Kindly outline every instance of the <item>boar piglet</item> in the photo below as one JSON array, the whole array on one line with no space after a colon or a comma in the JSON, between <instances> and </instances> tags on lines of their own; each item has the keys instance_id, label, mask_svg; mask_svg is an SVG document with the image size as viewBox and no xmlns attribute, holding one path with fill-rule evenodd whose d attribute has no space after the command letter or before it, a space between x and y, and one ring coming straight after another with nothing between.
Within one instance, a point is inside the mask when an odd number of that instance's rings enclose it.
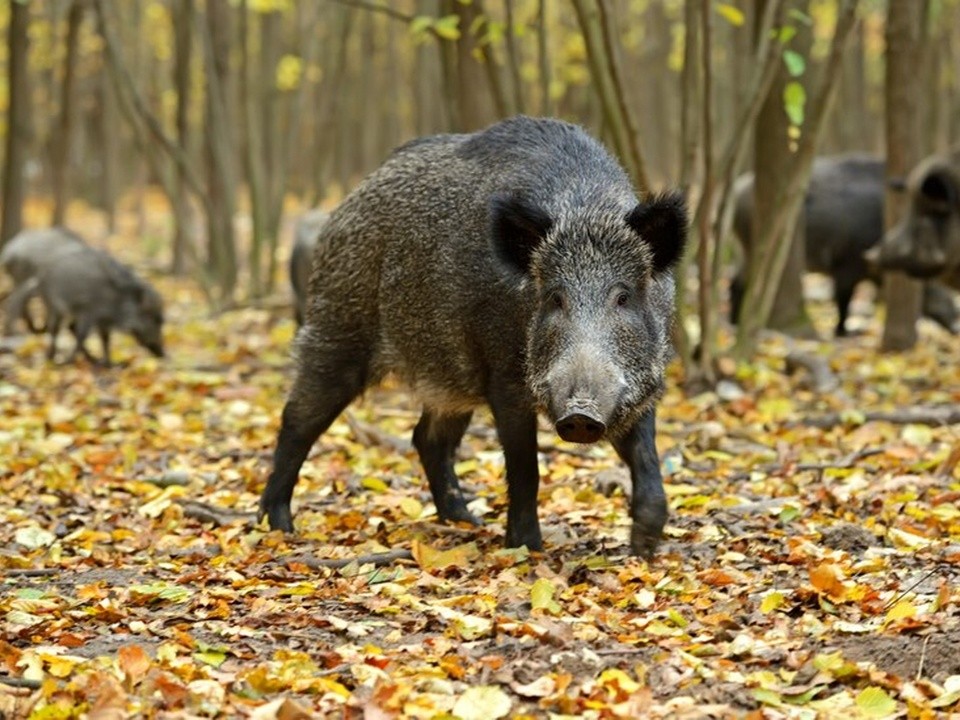
<instances>
[{"instance_id":1,"label":"boar piglet","mask_svg":"<svg viewBox=\"0 0 960 720\"><path fill-rule=\"evenodd\" d=\"M440 519L479 522L468 509L454 470L455 453L477 405L489 404L504 453L508 494L506 545L543 549L538 516L537 412L545 413L563 439L584 444L607 438L631 471L632 552L650 556L661 537L667 511L655 441L655 404L663 390L673 316L673 268L683 251L687 222L684 200L676 193L637 199L626 173L602 146L579 127L557 120L516 117L473 134L429 136L403 145L343 201L320 232L309 287L305 323L297 337L298 372L284 410L271 472L259 508L272 527L292 531L291 498L300 467L314 441L362 390L391 372L408 385L424 406L413 436Z\"/></svg>"}]
</instances>

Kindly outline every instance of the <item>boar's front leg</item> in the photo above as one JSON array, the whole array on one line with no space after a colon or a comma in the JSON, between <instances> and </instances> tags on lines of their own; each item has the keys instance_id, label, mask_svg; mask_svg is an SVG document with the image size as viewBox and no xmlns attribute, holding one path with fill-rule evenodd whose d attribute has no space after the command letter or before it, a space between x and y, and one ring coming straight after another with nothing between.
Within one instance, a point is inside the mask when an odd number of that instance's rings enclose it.
<instances>
[{"instance_id":1,"label":"boar's front leg","mask_svg":"<svg viewBox=\"0 0 960 720\"><path fill-rule=\"evenodd\" d=\"M497 431L504 453L508 491L508 506L505 543L507 547L518 547L524 545L531 550L542 550L542 538L538 519L537 506L539 479L537 452L537 417L532 407L521 406L515 400L522 391L505 387L492 395L490 402Z\"/></svg>"},{"instance_id":2,"label":"boar's front leg","mask_svg":"<svg viewBox=\"0 0 960 720\"><path fill-rule=\"evenodd\" d=\"M454 463L456 451L469 423L472 412L449 416L438 415L430 410L425 409L413 433L413 443L416 448L428 480L432 496L440 519L451 521L465 521L479 526L480 521L468 510L454 468Z\"/></svg>"},{"instance_id":3,"label":"boar's front leg","mask_svg":"<svg viewBox=\"0 0 960 720\"><path fill-rule=\"evenodd\" d=\"M631 534L631 550L633 554L649 558L653 555L660 541L667 516L667 506L655 441L655 410L651 409L639 420L627 434L613 440L614 448L630 469L632 487L631 508L632 527Z\"/></svg>"}]
</instances>

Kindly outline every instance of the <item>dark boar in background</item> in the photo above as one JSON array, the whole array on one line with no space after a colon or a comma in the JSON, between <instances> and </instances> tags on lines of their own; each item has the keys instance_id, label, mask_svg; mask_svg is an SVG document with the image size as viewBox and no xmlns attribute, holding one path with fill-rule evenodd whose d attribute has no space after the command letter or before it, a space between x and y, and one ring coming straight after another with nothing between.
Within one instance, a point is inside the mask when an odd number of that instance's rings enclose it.
<instances>
[{"instance_id":1,"label":"dark boar in background","mask_svg":"<svg viewBox=\"0 0 960 720\"><path fill-rule=\"evenodd\" d=\"M816 158L805 198L803 213L806 270L826 274L833 279L838 318L835 335L845 336L850 304L856 285L863 280L880 281L882 275L869 267L864 253L880 243L884 230L884 196L886 185L884 160L860 153ZM737 179L735 189L734 229L748 258L752 250L753 174L749 173ZM960 331L960 313L954 303L952 293L944 286L931 283L924 288L924 314L951 331ZM745 282L741 268L731 284L731 319L737 321Z\"/></svg>"},{"instance_id":2,"label":"dark boar in background","mask_svg":"<svg viewBox=\"0 0 960 720\"><path fill-rule=\"evenodd\" d=\"M631 471L632 552L651 555L668 515L655 442L655 405L663 389L673 315L673 267L683 251L687 221L683 199L674 193L638 200L626 174L602 146L578 127L558 120L516 117L473 134L429 136L401 146L335 209L321 232L314 257L305 322L297 337L298 372L284 410L271 473L259 507L274 529L292 530L291 498L300 467L316 439L363 389L392 372L409 385L424 405L413 435L440 518L473 522L454 471L455 453L476 406L489 404L504 452L509 500L506 524L507 546L543 547L538 517L537 412L545 413L563 439L586 444L607 437Z\"/></svg>"},{"instance_id":3,"label":"dark boar in background","mask_svg":"<svg viewBox=\"0 0 960 720\"><path fill-rule=\"evenodd\" d=\"M868 260L882 270L899 270L918 278L935 278L956 289L960 289L960 147L948 153L935 154L924 159L912 170L907 180L905 190L909 195L909 208L903 219L884 236L883 242L868 253Z\"/></svg>"}]
</instances>

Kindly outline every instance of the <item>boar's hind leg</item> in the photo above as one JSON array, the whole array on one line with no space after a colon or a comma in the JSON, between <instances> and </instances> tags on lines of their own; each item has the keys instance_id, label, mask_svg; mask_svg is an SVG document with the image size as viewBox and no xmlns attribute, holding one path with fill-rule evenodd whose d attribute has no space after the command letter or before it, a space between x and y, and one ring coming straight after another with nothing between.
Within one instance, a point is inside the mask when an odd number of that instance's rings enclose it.
<instances>
[{"instance_id":1,"label":"boar's hind leg","mask_svg":"<svg viewBox=\"0 0 960 720\"><path fill-rule=\"evenodd\" d=\"M366 379L366 360L353 356L338 362L323 363L324 358L317 358L304 351L295 383L283 411L281 427L274 454L273 467L260 501L258 521L267 516L271 529L280 529L286 532L293 532L292 514L290 504L300 469L315 441L347 406L363 389Z\"/></svg>"},{"instance_id":2,"label":"boar's hind leg","mask_svg":"<svg viewBox=\"0 0 960 720\"><path fill-rule=\"evenodd\" d=\"M542 540L537 511L537 500L539 481L537 454L536 415L533 410L517 406L515 400L516 392L507 390L489 399L494 416L496 428L504 453L508 491L508 506L505 543L507 547L518 547L524 545L531 550L542 550Z\"/></svg>"},{"instance_id":3,"label":"boar's hind leg","mask_svg":"<svg viewBox=\"0 0 960 720\"><path fill-rule=\"evenodd\" d=\"M75 320L71 327L75 340L75 346L69 358L69 362L75 362L77 354L81 354L92 364L98 365L101 364L89 351L86 346L86 340L92 327L92 323L85 318L81 318Z\"/></svg>"},{"instance_id":4,"label":"boar's hind leg","mask_svg":"<svg viewBox=\"0 0 960 720\"><path fill-rule=\"evenodd\" d=\"M651 408L626 435L613 441L616 451L629 467L632 483L631 516L633 523L631 534L631 550L633 554L650 558L653 554L660 540L667 515L667 507L655 442L655 411Z\"/></svg>"},{"instance_id":5,"label":"boar's hind leg","mask_svg":"<svg viewBox=\"0 0 960 720\"><path fill-rule=\"evenodd\" d=\"M480 521L468 510L454 468L455 453L470 421L472 413L466 413L450 416L438 415L425 408L413 433L413 443L417 450L429 483L430 489L440 519L452 521L465 521L479 526Z\"/></svg>"}]
</instances>

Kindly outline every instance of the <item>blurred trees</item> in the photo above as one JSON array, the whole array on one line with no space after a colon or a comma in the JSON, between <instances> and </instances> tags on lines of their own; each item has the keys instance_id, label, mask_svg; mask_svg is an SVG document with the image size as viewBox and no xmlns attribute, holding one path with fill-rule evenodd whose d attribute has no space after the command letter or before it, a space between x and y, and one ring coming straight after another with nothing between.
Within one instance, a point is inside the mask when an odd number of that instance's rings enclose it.
<instances>
[{"instance_id":1,"label":"blurred trees","mask_svg":"<svg viewBox=\"0 0 960 720\"><path fill-rule=\"evenodd\" d=\"M32 0L0 3L0 28L9 41L0 62L4 178L1 241L19 226L23 195L50 198L49 221L69 220L69 202L82 201L102 207L109 219L117 202L141 202L146 186L160 187L170 206L170 225L152 243L172 270L193 273L217 306L270 294L277 278L278 238L287 201L334 204L399 143L422 134L472 130L512 113L553 114L585 125L617 153L640 189L684 186L696 217L687 292L698 299L686 327L702 341L699 371L709 376L731 251L728 242L732 179L749 168L760 178L758 222L770 253L755 259L750 307L759 313L740 327L740 350L748 354L761 326L804 326L796 269L803 249L790 244L808 157L851 149L882 153L886 2L863 0L855 14L846 0L210 0L137 0ZM930 21L918 62L909 71L922 100L917 119L923 152L960 140L960 94L956 75L960 54L960 0L922 0ZM816 103L833 92L838 100L816 124ZM834 52L839 19L847 52Z\"/></svg>"}]
</instances>

